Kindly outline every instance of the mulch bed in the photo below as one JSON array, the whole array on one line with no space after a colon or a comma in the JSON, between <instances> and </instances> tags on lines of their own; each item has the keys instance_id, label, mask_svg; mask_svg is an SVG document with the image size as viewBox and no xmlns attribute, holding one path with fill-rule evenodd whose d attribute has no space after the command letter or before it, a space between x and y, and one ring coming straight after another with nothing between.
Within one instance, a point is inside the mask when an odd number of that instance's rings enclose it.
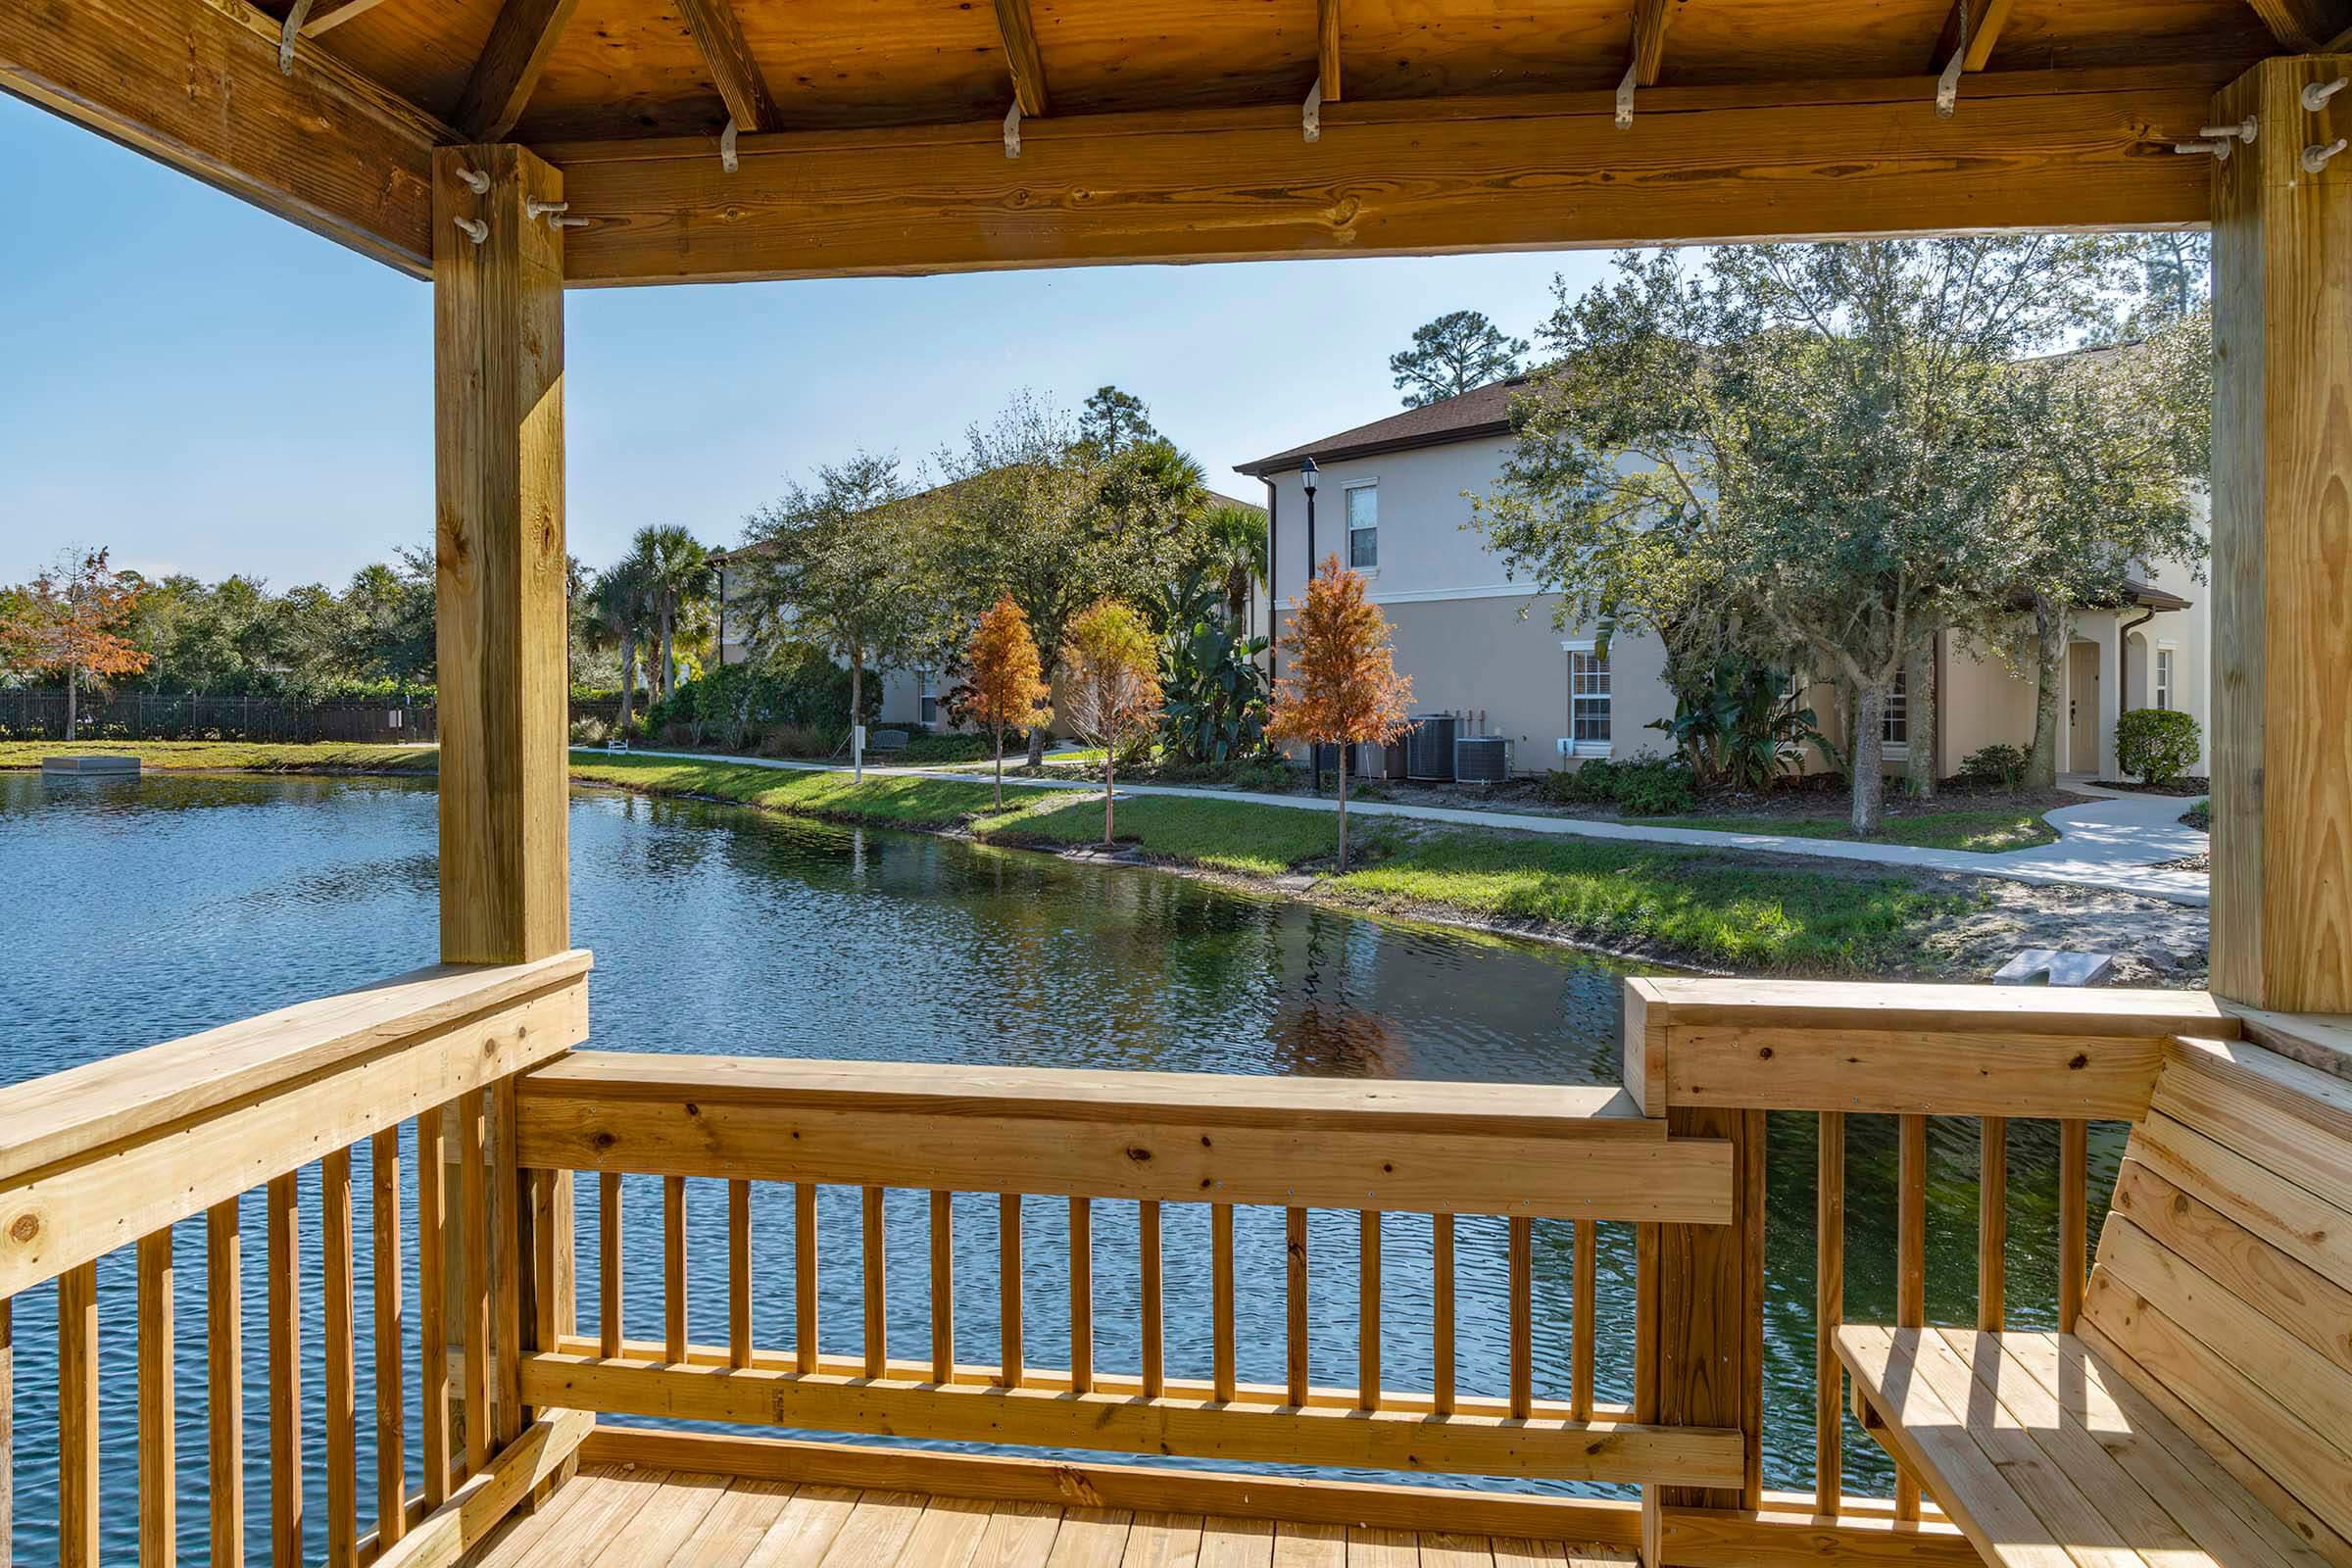
<instances>
[{"instance_id":1,"label":"mulch bed","mask_svg":"<svg viewBox=\"0 0 2352 1568\"><path fill-rule=\"evenodd\" d=\"M2203 777L2185 777L2161 785L2154 785L2132 781L2100 779L2092 781L2096 787L2132 793L2188 799L2209 795L2211 788L2210 779Z\"/></svg>"}]
</instances>

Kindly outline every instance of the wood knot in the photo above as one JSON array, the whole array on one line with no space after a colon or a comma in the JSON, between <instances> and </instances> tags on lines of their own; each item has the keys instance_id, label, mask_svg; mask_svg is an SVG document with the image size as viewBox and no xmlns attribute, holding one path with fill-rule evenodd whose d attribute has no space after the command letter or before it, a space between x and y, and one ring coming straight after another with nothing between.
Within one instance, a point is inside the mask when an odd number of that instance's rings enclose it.
<instances>
[{"instance_id":1,"label":"wood knot","mask_svg":"<svg viewBox=\"0 0 2352 1568\"><path fill-rule=\"evenodd\" d=\"M1758 1057L1762 1060L1772 1060L1775 1054L1774 1048L1766 1046L1759 1049Z\"/></svg>"},{"instance_id":2,"label":"wood knot","mask_svg":"<svg viewBox=\"0 0 2352 1568\"><path fill-rule=\"evenodd\" d=\"M29 1212L19 1216L10 1226L10 1236L21 1245L30 1243L39 1233L40 1223L37 1217Z\"/></svg>"},{"instance_id":3,"label":"wood knot","mask_svg":"<svg viewBox=\"0 0 2352 1568\"><path fill-rule=\"evenodd\" d=\"M599 1152L609 1151L617 1145L618 1141L616 1136L609 1131L599 1131L592 1136L591 1143L592 1147Z\"/></svg>"},{"instance_id":4,"label":"wood knot","mask_svg":"<svg viewBox=\"0 0 2352 1568\"><path fill-rule=\"evenodd\" d=\"M1132 1162L1139 1163L1147 1163L1153 1157L1150 1150L1141 1146L1130 1146L1125 1151L1125 1155Z\"/></svg>"},{"instance_id":5,"label":"wood knot","mask_svg":"<svg viewBox=\"0 0 2352 1568\"><path fill-rule=\"evenodd\" d=\"M2078 1071L2085 1069L2089 1063L2089 1059L2086 1054L2079 1053L2068 1061L2068 1069Z\"/></svg>"}]
</instances>

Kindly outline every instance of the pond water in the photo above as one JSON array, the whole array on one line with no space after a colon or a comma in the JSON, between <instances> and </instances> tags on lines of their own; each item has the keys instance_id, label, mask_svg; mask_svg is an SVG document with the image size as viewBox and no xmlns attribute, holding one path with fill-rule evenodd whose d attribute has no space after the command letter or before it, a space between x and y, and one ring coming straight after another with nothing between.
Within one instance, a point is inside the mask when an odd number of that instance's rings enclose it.
<instances>
[{"instance_id":1,"label":"pond water","mask_svg":"<svg viewBox=\"0 0 2352 1568\"><path fill-rule=\"evenodd\" d=\"M1141 869L1081 864L913 835L841 829L729 808L581 791L570 807L574 941L595 950L592 1045L600 1049L1549 1084L1616 1080L1622 966L1556 948L1363 918ZM0 937L12 955L0 982L0 1083L31 1077L414 967L436 948L435 799L429 782L153 774L140 781L62 782L0 774ZM1767 1486L1811 1486L1814 1118L1774 1117L1768 1212ZM54 1311L45 1289L16 1303L18 1560L54 1557ZM136 1476L131 1259L127 1249L100 1265L107 1558L129 1554ZM1848 1312L1858 1319L1891 1316L1895 1150L1891 1119L1849 1117ZM2012 1123L2009 1296L2018 1324L2047 1325L2055 1293L2055 1127ZM1930 1306L1940 1320L1974 1319L1976 1124L1932 1126ZM178 1444L186 1546L202 1555L205 1409L201 1222L177 1234ZM1463 1392L1501 1393L1506 1340L1501 1222L1464 1218L1459 1237L1458 1325ZM1392 1215L1384 1239L1385 1374L1391 1387L1427 1389L1431 1286L1427 1220ZM1310 1228L1311 1374L1336 1385L1354 1378L1355 1216L1317 1212ZM1280 1211L1240 1211L1240 1377L1279 1384L1283 1342ZM1207 1376L1206 1209L1171 1204L1165 1243L1169 1375ZM1134 1205L1102 1201L1095 1213L1097 1366L1109 1372L1137 1365ZM1032 1199L1026 1212L1029 1360L1066 1365L1065 1202ZM958 1348L964 1360L995 1358L996 1200L975 1195L956 1204ZM827 1189L821 1206L824 1348L854 1354L861 1341L857 1192ZM1571 1240L1569 1226L1536 1225L1537 1394L1567 1397ZM928 1354L926 1199L890 1197L893 1353ZM1632 1232L1601 1226L1597 1375L1603 1398L1624 1397L1633 1372ZM696 1339L725 1343L723 1192L698 1182L689 1201ZM631 1336L660 1337L659 1183L630 1180L625 1319ZM791 1345L791 1205L781 1189L758 1191L754 1251L777 1286L755 1302L758 1344ZM258 1271L244 1294L249 1500L257 1527L267 1518L266 1345ZM581 1320L592 1333L596 1306L596 1183L579 1183ZM1891 1482L1877 1448L1849 1429L1848 1484L1877 1491ZM368 1269L360 1268L361 1411L371 1409ZM320 1451L318 1334L306 1332L306 1418ZM2094 1133L2093 1224L2101 1217L2119 1141ZM316 1170L303 1187L307 1293L316 1308ZM355 1153L356 1234L368 1235L367 1149ZM245 1256L256 1271L264 1251L258 1203L247 1201ZM324 1484L315 1461L306 1478L316 1555ZM362 1420L362 1474L372 1476L370 1422Z\"/></svg>"}]
</instances>

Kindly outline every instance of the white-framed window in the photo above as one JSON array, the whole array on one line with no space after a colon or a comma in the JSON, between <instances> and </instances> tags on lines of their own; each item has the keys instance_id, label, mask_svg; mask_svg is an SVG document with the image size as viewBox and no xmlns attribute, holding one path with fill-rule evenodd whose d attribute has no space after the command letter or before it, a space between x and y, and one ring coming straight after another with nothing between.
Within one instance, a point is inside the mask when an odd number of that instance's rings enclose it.
<instances>
[{"instance_id":1,"label":"white-framed window","mask_svg":"<svg viewBox=\"0 0 2352 1568\"><path fill-rule=\"evenodd\" d=\"M1561 643L1568 660L1569 736L1573 755L1584 758L1608 757L1611 752L1611 674L1608 659L1598 652L1593 639L1576 639Z\"/></svg>"},{"instance_id":2,"label":"white-framed window","mask_svg":"<svg viewBox=\"0 0 2352 1568\"><path fill-rule=\"evenodd\" d=\"M918 714L921 725L927 728L935 727L938 721L939 698L936 688L936 676L932 671L918 671Z\"/></svg>"},{"instance_id":3,"label":"white-framed window","mask_svg":"<svg viewBox=\"0 0 2352 1568\"><path fill-rule=\"evenodd\" d=\"M1910 736L1908 712L1907 672L1898 673L1886 695L1882 722L1883 754L1894 758L1907 757Z\"/></svg>"},{"instance_id":4,"label":"white-framed window","mask_svg":"<svg viewBox=\"0 0 2352 1568\"><path fill-rule=\"evenodd\" d=\"M1376 481L1348 485L1344 493L1348 541L1348 564L1350 568L1360 571L1377 571L1379 565L1378 547L1378 489Z\"/></svg>"},{"instance_id":5,"label":"white-framed window","mask_svg":"<svg viewBox=\"0 0 2352 1568\"><path fill-rule=\"evenodd\" d=\"M2160 710L2172 710L2175 706L2177 650L2171 645L2160 645L2155 653L2153 706Z\"/></svg>"}]
</instances>

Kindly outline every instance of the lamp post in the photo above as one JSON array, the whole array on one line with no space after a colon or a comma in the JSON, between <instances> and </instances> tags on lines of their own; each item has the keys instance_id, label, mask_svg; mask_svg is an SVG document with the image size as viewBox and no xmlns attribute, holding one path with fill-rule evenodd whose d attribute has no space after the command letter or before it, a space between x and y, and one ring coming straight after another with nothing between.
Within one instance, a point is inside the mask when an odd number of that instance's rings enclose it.
<instances>
[{"instance_id":1,"label":"lamp post","mask_svg":"<svg viewBox=\"0 0 2352 1568\"><path fill-rule=\"evenodd\" d=\"M1315 545L1315 498L1318 484L1319 470L1313 459L1309 457L1303 460L1299 472L1306 508L1306 524L1305 535L1307 559L1307 575L1310 580L1316 567Z\"/></svg>"}]
</instances>

